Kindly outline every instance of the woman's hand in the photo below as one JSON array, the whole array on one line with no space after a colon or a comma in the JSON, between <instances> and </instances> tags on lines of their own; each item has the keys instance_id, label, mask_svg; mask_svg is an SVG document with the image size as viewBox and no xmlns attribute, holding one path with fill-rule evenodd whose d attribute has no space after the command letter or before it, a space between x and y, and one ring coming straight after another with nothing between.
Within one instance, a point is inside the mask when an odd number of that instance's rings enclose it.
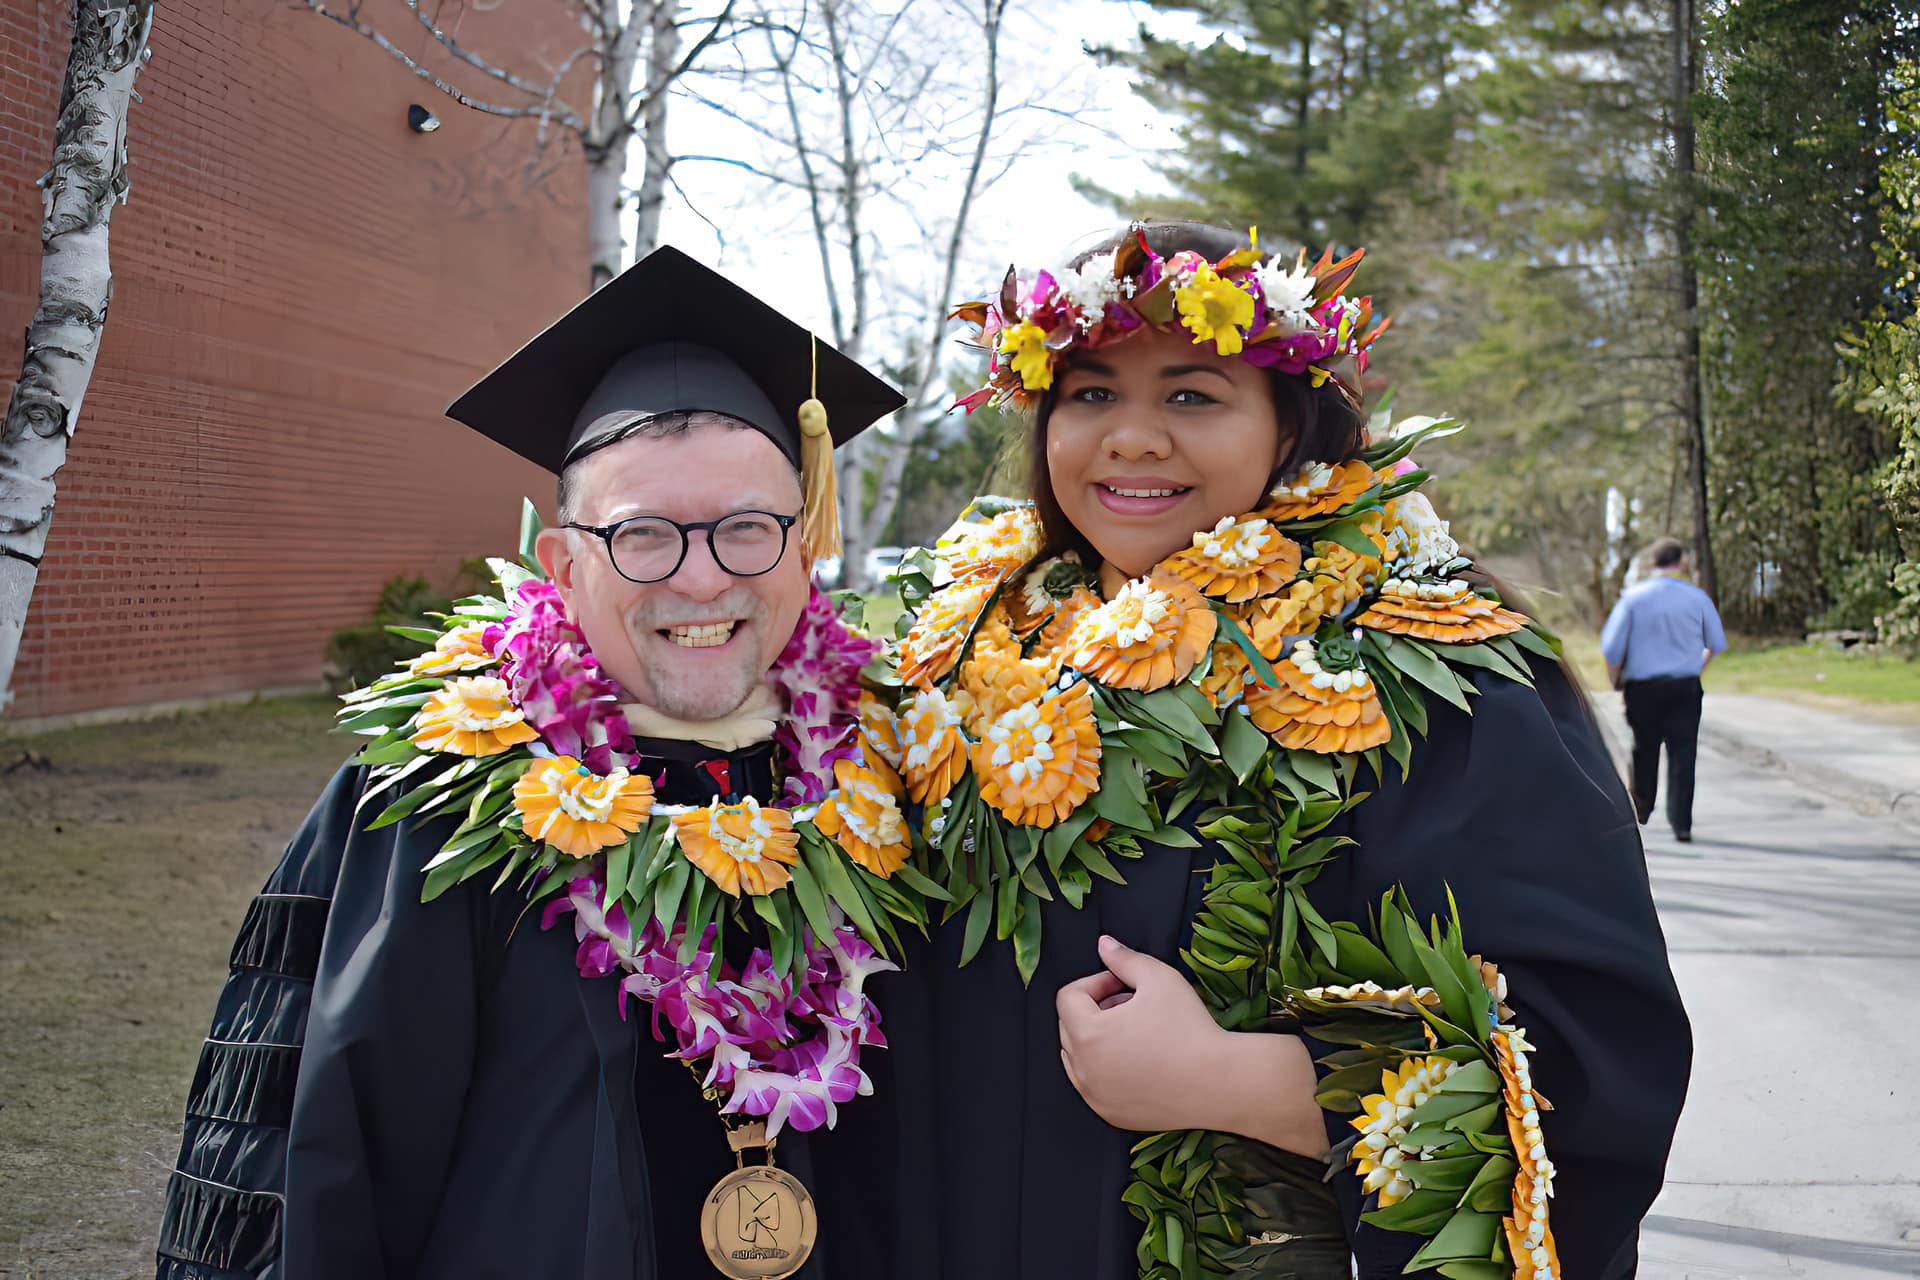
<instances>
[{"instance_id":1,"label":"woman's hand","mask_svg":"<svg viewBox=\"0 0 1920 1280\"><path fill-rule=\"evenodd\" d=\"M1295 1036L1229 1032L1219 1027L1187 980L1173 967L1103 936L1098 947L1106 969L1062 987L1056 998L1063 1063L1072 1083L1095 1113L1117 1128L1141 1132L1202 1128L1237 1133L1304 1155L1324 1157L1328 1146L1320 1109L1313 1099L1314 1073L1305 1047Z\"/></svg>"}]
</instances>

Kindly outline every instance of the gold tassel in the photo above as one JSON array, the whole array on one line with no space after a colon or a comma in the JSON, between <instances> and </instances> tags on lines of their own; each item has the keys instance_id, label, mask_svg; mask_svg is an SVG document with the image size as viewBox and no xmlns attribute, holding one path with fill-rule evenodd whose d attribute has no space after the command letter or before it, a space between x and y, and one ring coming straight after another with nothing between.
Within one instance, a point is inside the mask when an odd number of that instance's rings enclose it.
<instances>
[{"instance_id":1,"label":"gold tassel","mask_svg":"<svg viewBox=\"0 0 1920 1280\"><path fill-rule=\"evenodd\" d=\"M819 560L841 554L842 542L837 503L837 485L832 442L825 405L817 397L818 336L813 338L813 396L801 405L798 412L802 479L804 499L801 544L810 571Z\"/></svg>"}]
</instances>

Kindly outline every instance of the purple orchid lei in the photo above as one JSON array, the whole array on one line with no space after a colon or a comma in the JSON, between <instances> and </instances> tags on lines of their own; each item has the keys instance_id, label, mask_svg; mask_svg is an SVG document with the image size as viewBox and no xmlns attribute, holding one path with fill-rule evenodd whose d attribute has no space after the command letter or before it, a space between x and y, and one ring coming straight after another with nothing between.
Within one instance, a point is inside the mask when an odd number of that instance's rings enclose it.
<instances>
[{"instance_id":1,"label":"purple orchid lei","mask_svg":"<svg viewBox=\"0 0 1920 1280\"><path fill-rule=\"evenodd\" d=\"M878 1009L863 988L868 975L897 969L847 925L836 928L824 939L805 933L805 974L798 983L774 966L769 950L756 948L738 972L723 959L715 969L710 925L690 963L680 963L681 930L667 931L650 918L636 937L621 903L603 911L605 884L599 872L570 882L567 897L552 901L542 917L546 929L568 910L574 912L579 972L590 979L625 970L618 995L623 1018L629 993L652 1005L654 1038L664 1041L663 1021L672 1030L676 1047L671 1056L690 1063L709 1060L701 1086L727 1095L721 1113L765 1118L770 1140L787 1125L804 1132L836 1123L838 1105L872 1092L871 1082L858 1064L862 1046L886 1047Z\"/></svg>"},{"instance_id":2,"label":"purple orchid lei","mask_svg":"<svg viewBox=\"0 0 1920 1280\"><path fill-rule=\"evenodd\" d=\"M576 878L542 913L546 930L571 910L575 918L577 968L585 979L625 972L616 996L624 1018L629 994L652 1004L654 1038L666 1041L662 1023L673 1031L676 1059L709 1062L701 1084L727 1094L722 1113L766 1118L770 1139L787 1125L803 1132L835 1123L838 1105L872 1090L858 1060L862 1046L885 1047L878 1009L863 990L867 975L897 969L847 925L836 927L825 939L803 934L805 965L799 980L775 968L769 950L755 948L742 971L713 956L711 928L688 963L678 959L683 935L650 918L636 936L620 902L607 903L604 863L597 860L590 874ZM601 669L552 584L533 578L515 589L506 618L487 628L482 641L498 661L513 698L548 751L581 759L596 774L637 763L634 741L619 709L620 689ZM776 734L782 805L817 804L832 790L834 764L855 751L860 670L881 646L847 629L829 598L815 587L786 648L767 675L788 704Z\"/></svg>"},{"instance_id":3,"label":"purple orchid lei","mask_svg":"<svg viewBox=\"0 0 1920 1280\"><path fill-rule=\"evenodd\" d=\"M618 685L602 673L579 628L568 618L558 589L542 579L529 579L515 590L506 617L485 629L482 642L500 664L500 675L508 683L512 700L553 754L572 756L603 777L631 759L635 748L624 717L619 710Z\"/></svg>"},{"instance_id":4,"label":"purple orchid lei","mask_svg":"<svg viewBox=\"0 0 1920 1280\"><path fill-rule=\"evenodd\" d=\"M859 672L882 648L878 642L852 633L844 624L830 598L815 587L790 640L767 675L787 700L788 713L775 732L783 780L780 801L788 805L818 803L832 790L836 762L853 754L860 692Z\"/></svg>"}]
</instances>

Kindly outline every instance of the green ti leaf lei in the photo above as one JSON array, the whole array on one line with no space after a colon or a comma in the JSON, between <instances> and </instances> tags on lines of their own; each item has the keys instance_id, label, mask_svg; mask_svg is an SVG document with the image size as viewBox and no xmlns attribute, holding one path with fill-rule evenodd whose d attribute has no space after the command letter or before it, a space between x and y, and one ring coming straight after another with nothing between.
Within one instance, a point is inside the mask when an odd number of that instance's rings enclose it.
<instances>
[{"instance_id":1,"label":"green ti leaf lei","mask_svg":"<svg viewBox=\"0 0 1920 1280\"><path fill-rule=\"evenodd\" d=\"M1100 602L1090 574L1070 560L1036 564L1038 525L1028 508L996 498L977 501L932 552L913 555L897 571L900 682L875 747L900 769L920 812L914 867L945 896L947 919L963 918L965 960L989 942L1008 943L1029 981L1040 959L1040 904L1058 895L1077 908L1103 879L1122 884L1127 861L1208 839L1219 849L1182 962L1215 1019L1230 1030L1295 1030L1326 1046L1317 1100L1357 1130L1333 1158L1353 1165L1369 1194L1366 1222L1426 1238L1415 1261L1455 1280L1551 1280L1559 1268L1544 1210L1553 1172L1541 1140L1525 1039L1500 1001L1498 973L1468 955L1457 913L1422 925L1402 891L1389 892L1371 926L1323 919L1306 890L1350 841L1325 829L1365 797L1357 782L1409 768L1434 698L1470 712L1476 670L1529 684L1528 657L1556 658L1557 641L1459 575L1470 568L1419 490L1429 475L1404 461L1418 444L1459 430L1450 420L1421 420L1344 465L1309 467L1260 511L1205 535L1113 601ZM1144 1280L1192 1280L1241 1268L1262 1243L1229 1155L1243 1139L1214 1132L1152 1134L1137 1144L1126 1204L1144 1223L1138 1258ZM1159 680L1137 639L1150 625L1175 671ZM1212 637L1196 657L1182 650L1196 608L1212 614L1191 629ZM1030 753L1035 723L1046 723L1050 755ZM1097 753L1086 749L1085 715L1097 731ZM1085 754L1097 754L1097 779L1087 786Z\"/></svg>"}]
</instances>

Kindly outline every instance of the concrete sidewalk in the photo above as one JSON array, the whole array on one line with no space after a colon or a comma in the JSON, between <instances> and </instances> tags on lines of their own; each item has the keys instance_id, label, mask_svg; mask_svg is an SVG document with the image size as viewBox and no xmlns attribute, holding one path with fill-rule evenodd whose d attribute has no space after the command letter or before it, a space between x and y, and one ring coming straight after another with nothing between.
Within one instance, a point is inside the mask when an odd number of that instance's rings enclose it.
<instances>
[{"instance_id":1,"label":"concrete sidewalk","mask_svg":"<svg viewBox=\"0 0 1920 1280\"><path fill-rule=\"evenodd\" d=\"M1643 831L1648 863L1676 977L1692 1021L1695 1047L1692 1082L1660 1198L1642 1229L1640 1280L1883 1280L1920 1277L1920 1186L1906 1157L1920 1128L1920 1096L1904 1083L1920 1053L1920 1023L1901 1015L1898 994L1920 989L1920 729L1761 696L1710 694L1704 707L1694 843L1676 843L1659 815ZM1597 694L1596 710L1623 767L1630 739L1618 695Z\"/></svg>"},{"instance_id":2,"label":"concrete sidewalk","mask_svg":"<svg viewBox=\"0 0 1920 1280\"><path fill-rule=\"evenodd\" d=\"M1841 711L1755 694L1709 693L1705 700L1700 733L1702 745L1713 747L1754 767L1783 773L1801 787L1823 794L1866 816L1893 817L1920 837L1920 727L1848 715ZM1608 691L1592 694L1624 769L1630 740L1619 694ZM1919 838L1914 853L1920 857Z\"/></svg>"},{"instance_id":3,"label":"concrete sidewalk","mask_svg":"<svg viewBox=\"0 0 1920 1280\"><path fill-rule=\"evenodd\" d=\"M1640 1280L1887 1280L1891 1277L1920 1277L1920 1249L1847 1240L1826 1240L1764 1230L1744 1229L1655 1214L1647 1218L1642 1229Z\"/></svg>"}]
</instances>

